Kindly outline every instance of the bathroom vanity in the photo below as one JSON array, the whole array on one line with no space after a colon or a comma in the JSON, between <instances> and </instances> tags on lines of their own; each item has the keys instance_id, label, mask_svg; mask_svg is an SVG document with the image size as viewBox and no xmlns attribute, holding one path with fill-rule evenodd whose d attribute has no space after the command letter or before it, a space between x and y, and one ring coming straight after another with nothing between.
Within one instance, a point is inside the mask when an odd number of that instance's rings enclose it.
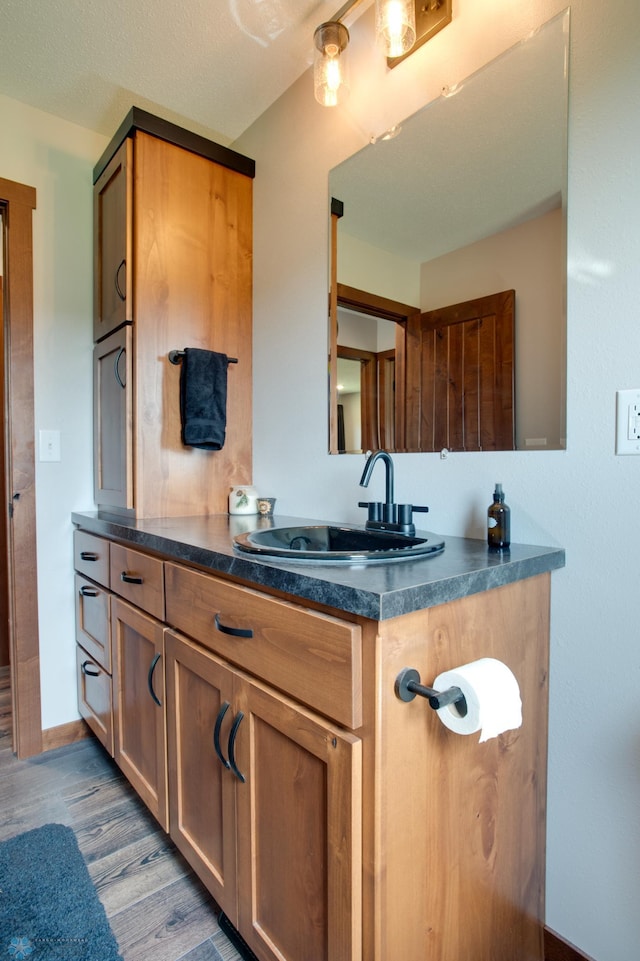
<instances>
[{"instance_id":1,"label":"bathroom vanity","mask_svg":"<svg viewBox=\"0 0 640 961\"><path fill-rule=\"evenodd\" d=\"M445 551L433 557L363 566L270 561L239 554L232 545L241 525L273 524L273 519L216 516L138 520L94 513L75 513L75 547L79 698L82 714L259 960L273 961L543 961L547 692L550 573L565 564L563 550L519 545L502 554L489 552L483 541L447 537ZM503 660L517 677L523 702L523 725L486 742L448 730L423 697L406 702L396 696L397 675L410 666L428 686L440 672L485 656Z\"/></svg>"}]
</instances>

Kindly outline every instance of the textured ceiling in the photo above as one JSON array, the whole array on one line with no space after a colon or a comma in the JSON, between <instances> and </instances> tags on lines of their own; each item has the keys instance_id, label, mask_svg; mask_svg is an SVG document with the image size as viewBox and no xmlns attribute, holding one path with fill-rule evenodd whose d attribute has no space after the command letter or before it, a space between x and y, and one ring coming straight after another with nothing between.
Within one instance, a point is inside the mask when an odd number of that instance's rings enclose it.
<instances>
[{"instance_id":1,"label":"textured ceiling","mask_svg":"<svg viewBox=\"0 0 640 961\"><path fill-rule=\"evenodd\" d=\"M312 64L314 27L335 14L340 0L128 0L2 0L0 7L0 93L110 137L133 104L184 125L223 144L231 143Z\"/></svg>"}]
</instances>

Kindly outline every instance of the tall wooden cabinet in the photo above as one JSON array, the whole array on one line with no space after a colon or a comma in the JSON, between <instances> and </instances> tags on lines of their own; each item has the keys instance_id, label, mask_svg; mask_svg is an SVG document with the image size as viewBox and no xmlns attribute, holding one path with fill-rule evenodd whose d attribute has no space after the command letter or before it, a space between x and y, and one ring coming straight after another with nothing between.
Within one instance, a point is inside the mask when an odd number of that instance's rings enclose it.
<instances>
[{"instance_id":1,"label":"tall wooden cabinet","mask_svg":"<svg viewBox=\"0 0 640 961\"><path fill-rule=\"evenodd\" d=\"M94 170L94 321L95 501L99 507L141 517L219 513L224 511L230 484L251 482L252 367L252 192L254 161L134 108ZM179 395L180 368L169 361L169 352L194 347L217 351L238 360L228 368L225 444L221 451L204 451L182 446Z\"/></svg>"}]
</instances>

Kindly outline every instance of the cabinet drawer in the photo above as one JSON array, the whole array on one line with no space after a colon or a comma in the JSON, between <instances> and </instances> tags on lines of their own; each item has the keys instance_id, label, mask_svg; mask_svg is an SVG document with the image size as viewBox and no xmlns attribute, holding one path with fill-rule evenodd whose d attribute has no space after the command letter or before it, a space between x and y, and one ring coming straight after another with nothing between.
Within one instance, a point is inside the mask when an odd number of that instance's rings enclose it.
<instances>
[{"instance_id":1,"label":"cabinet drawer","mask_svg":"<svg viewBox=\"0 0 640 961\"><path fill-rule=\"evenodd\" d=\"M113 758L114 750L112 696L112 679L110 674L78 644L76 648L77 660L78 706L81 715L108 752Z\"/></svg>"},{"instance_id":2,"label":"cabinet drawer","mask_svg":"<svg viewBox=\"0 0 640 961\"><path fill-rule=\"evenodd\" d=\"M111 654L109 608L109 592L79 574L75 574L76 633L76 640L107 672L111 674Z\"/></svg>"},{"instance_id":3,"label":"cabinet drawer","mask_svg":"<svg viewBox=\"0 0 640 961\"><path fill-rule=\"evenodd\" d=\"M110 553L110 578L111 590L158 619L164 621L164 577L162 561L133 549L112 543Z\"/></svg>"},{"instance_id":4,"label":"cabinet drawer","mask_svg":"<svg viewBox=\"0 0 640 961\"><path fill-rule=\"evenodd\" d=\"M106 587L109 587L109 541L82 530L74 530L74 566L77 571Z\"/></svg>"},{"instance_id":5,"label":"cabinet drawer","mask_svg":"<svg viewBox=\"0 0 640 961\"><path fill-rule=\"evenodd\" d=\"M362 724L361 686L362 654L361 628L357 625L295 605L178 565L165 563L167 622L237 665L325 715L354 730Z\"/></svg>"}]
</instances>

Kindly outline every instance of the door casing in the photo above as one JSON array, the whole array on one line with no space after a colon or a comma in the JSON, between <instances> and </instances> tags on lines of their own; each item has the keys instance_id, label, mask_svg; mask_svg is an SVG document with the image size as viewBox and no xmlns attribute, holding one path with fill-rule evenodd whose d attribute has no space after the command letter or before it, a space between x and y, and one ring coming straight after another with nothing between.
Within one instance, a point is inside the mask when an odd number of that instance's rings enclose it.
<instances>
[{"instance_id":1,"label":"door casing","mask_svg":"<svg viewBox=\"0 0 640 961\"><path fill-rule=\"evenodd\" d=\"M5 380L4 413L6 429L6 465L4 483L8 552L9 636L13 717L13 751L22 759L42 752L42 734L38 612L34 427L33 355L33 255L32 218L36 203L36 188L0 178L0 203L3 213L5 283L4 288Z\"/></svg>"}]
</instances>

